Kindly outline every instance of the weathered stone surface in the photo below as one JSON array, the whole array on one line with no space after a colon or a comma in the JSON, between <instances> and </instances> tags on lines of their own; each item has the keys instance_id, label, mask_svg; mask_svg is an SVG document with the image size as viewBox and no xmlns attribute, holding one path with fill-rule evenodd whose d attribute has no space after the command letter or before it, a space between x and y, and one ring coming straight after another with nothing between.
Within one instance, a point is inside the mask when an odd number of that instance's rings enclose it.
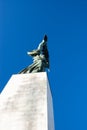
<instances>
[{"instance_id":1,"label":"weathered stone surface","mask_svg":"<svg viewBox=\"0 0 87 130\"><path fill-rule=\"evenodd\" d=\"M0 130L54 130L53 110L52 99L48 81L47 78L47 76L45 72L40 72L42 73L21 74L13 75L7 84L0 96Z\"/></svg>"}]
</instances>

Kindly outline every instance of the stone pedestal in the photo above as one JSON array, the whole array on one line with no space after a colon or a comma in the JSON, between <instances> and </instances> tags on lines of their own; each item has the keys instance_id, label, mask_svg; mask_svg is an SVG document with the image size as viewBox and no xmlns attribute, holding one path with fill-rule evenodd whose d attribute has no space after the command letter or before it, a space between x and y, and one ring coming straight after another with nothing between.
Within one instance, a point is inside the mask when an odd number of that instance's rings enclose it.
<instances>
[{"instance_id":1,"label":"stone pedestal","mask_svg":"<svg viewBox=\"0 0 87 130\"><path fill-rule=\"evenodd\" d=\"M40 72L42 73L21 74L13 75L0 95L0 130L54 130L54 126L53 111L52 99L49 85L46 73L44 72Z\"/></svg>"}]
</instances>

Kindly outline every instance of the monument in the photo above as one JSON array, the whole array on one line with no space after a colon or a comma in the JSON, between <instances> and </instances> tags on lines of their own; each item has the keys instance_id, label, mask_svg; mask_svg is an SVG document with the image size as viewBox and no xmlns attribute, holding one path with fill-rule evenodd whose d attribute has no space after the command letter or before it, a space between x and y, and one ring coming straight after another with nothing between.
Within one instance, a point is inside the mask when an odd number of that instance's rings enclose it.
<instances>
[{"instance_id":1,"label":"monument","mask_svg":"<svg viewBox=\"0 0 87 130\"><path fill-rule=\"evenodd\" d=\"M45 68L49 68L49 55L47 47L47 35L45 35L43 40L42 41L39 45L37 49L34 50L27 53L29 55L33 57L33 64L30 65L21 71L20 70L19 74L29 73L44 72L45 70Z\"/></svg>"},{"instance_id":2,"label":"monument","mask_svg":"<svg viewBox=\"0 0 87 130\"><path fill-rule=\"evenodd\" d=\"M47 37L46 35L40 44L39 43L38 49L35 50L27 53L30 55L32 55L34 60L32 65L29 66L24 69L17 74L13 75L5 87L0 96L0 130L54 130L54 123L53 108L52 97L51 93L48 79L47 74L45 71L45 68L49 68L49 56L47 48Z\"/></svg>"}]
</instances>

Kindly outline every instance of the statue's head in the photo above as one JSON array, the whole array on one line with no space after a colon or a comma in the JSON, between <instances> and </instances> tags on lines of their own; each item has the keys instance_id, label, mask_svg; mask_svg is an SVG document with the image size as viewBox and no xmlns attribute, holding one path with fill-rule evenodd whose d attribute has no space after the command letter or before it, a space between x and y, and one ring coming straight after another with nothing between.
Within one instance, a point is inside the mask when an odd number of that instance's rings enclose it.
<instances>
[{"instance_id":1,"label":"statue's head","mask_svg":"<svg viewBox=\"0 0 87 130\"><path fill-rule=\"evenodd\" d=\"M26 53L29 55L32 56L40 55L40 50L34 50Z\"/></svg>"}]
</instances>

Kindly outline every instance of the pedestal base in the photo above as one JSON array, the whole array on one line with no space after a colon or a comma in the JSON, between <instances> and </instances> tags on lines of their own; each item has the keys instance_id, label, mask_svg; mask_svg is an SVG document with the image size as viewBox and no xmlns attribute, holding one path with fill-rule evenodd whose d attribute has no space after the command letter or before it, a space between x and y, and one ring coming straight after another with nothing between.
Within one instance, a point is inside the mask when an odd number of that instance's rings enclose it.
<instances>
[{"instance_id":1,"label":"pedestal base","mask_svg":"<svg viewBox=\"0 0 87 130\"><path fill-rule=\"evenodd\" d=\"M48 81L47 76L45 72L40 72L42 73L21 74L13 75L7 84L5 88L2 92L0 96L0 130L54 130L53 110L52 99Z\"/></svg>"}]
</instances>

